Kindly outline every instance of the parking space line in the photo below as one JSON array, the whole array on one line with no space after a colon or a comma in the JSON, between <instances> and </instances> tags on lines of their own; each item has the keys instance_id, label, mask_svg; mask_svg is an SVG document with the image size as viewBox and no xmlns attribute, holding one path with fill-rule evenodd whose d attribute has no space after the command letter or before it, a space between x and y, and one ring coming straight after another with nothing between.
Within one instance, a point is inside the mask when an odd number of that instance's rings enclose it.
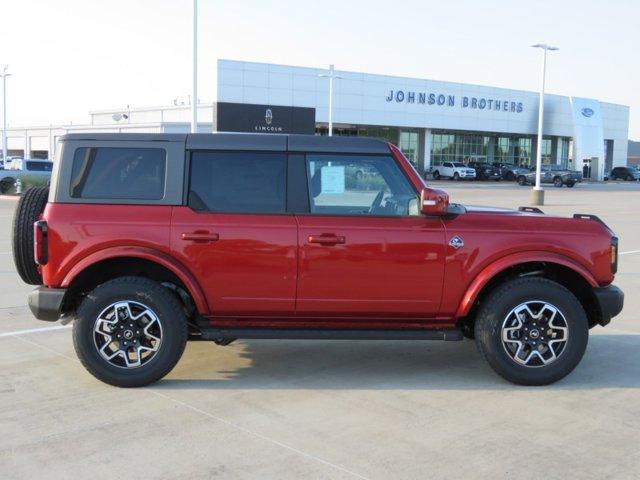
<instances>
[{"instance_id":1,"label":"parking space line","mask_svg":"<svg viewBox=\"0 0 640 480\"><path fill-rule=\"evenodd\" d=\"M187 403L164 394L150 388L147 389L150 393L207 417L218 422L226 425L244 433L285 449L296 454L352 476L364 480L369 480L368 478L350 470L340 465L333 463L277 440L246 428L230 421L207 412ZM9 332L4 336L12 336L17 339L35 346L39 348L76 363L80 363L78 359L70 357L29 339L16 335L17 332ZM54 329L69 328L72 326L59 326L55 327L42 328L33 330L40 331L50 331ZM28 330L24 330L20 332L31 332Z\"/></svg>"},{"instance_id":2,"label":"parking space line","mask_svg":"<svg viewBox=\"0 0 640 480\"><path fill-rule=\"evenodd\" d=\"M61 330L65 330L73 327L70 325L55 325L55 326L39 328L32 329L28 329L15 331L0 333L0 337L14 337L27 334L47 332Z\"/></svg>"},{"instance_id":3,"label":"parking space line","mask_svg":"<svg viewBox=\"0 0 640 480\"><path fill-rule=\"evenodd\" d=\"M631 250L633 251L620 252L619 255L635 254L640 253L640 250Z\"/></svg>"}]
</instances>

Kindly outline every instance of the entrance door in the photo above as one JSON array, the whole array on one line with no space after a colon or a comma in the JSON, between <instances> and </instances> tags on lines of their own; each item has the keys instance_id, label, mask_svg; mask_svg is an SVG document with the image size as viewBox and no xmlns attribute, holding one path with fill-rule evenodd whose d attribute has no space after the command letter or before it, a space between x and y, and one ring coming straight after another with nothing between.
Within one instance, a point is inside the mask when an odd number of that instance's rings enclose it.
<instances>
[{"instance_id":1,"label":"entrance door","mask_svg":"<svg viewBox=\"0 0 640 480\"><path fill-rule=\"evenodd\" d=\"M198 151L191 154L188 206L174 208L171 231L172 251L194 274L204 290L210 308L215 316L281 316L294 314L297 270L297 230L295 216L286 214L286 154L280 153L231 152Z\"/></svg>"},{"instance_id":2,"label":"entrance door","mask_svg":"<svg viewBox=\"0 0 640 480\"><path fill-rule=\"evenodd\" d=\"M392 156L339 155L308 154L306 158L309 188L310 214L297 217L299 226L300 262L296 311L298 315L324 317L430 318L437 315L441 299L444 267L444 231L441 219L422 216L418 210L418 196Z\"/></svg>"}]
</instances>

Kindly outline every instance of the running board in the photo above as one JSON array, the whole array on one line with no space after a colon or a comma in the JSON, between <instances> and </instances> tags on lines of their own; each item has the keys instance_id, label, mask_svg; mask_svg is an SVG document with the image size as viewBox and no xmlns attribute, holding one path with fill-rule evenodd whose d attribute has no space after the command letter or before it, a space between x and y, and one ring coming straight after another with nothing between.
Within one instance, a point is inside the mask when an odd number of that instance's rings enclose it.
<instances>
[{"instance_id":1,"label":"running board","mask_svg":"<svg viewBox=\"0 0 640 480\"><path fill-rule=\"evenodd\" d=\"M288 339L311 340L434 340L457 341L463 340L463 335L460 330L454 329L429 330L425 329L419 330L398 330L388 329L384 330L338 329L264 329L242 328L235 329L223 328L202 328L202 340L263 339Z\"/></svg>"}]
</instances>

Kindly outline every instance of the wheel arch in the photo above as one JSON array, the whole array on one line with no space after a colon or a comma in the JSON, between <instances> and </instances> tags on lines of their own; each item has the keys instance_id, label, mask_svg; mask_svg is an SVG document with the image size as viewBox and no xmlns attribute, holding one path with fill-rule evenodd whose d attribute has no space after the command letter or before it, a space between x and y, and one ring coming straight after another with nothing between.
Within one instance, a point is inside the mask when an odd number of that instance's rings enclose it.
<instances>
[{"instance_id":1,"label":"wheel arch","mask_svg":"<svg viewBox=\"0 0 640 480\"><path fill-rule=\"evenodd\" d=\"M74 306L75 299L80 295L111 279L124 276L140 276L152 279L162 283L169 283L184 291L200 314L205 314L210 311L204 295L198 283L190 272L182 265L166 254L149 248L135 247L118 247L99 251L88 256L76 264L66 275L60 286L68 289L63 304L67 310ZM181 298L183 302L187 302L187 298Z\"/></svg>"},{"instance_id":2,"label":"wheel arch","mask_svg":"<svg viewBox=\"0 0 640 480\"><path fill-rule=\"evenodd\" d=\"M521 255L515 255L510 258L504 258L497 262L486 267L471 283L465 292L456 314L456 319L461 323L472 321L479 306L489 293L497 286L512 279L527 276L537 276L549 279L561 284L571 291L578 299L587 313L590 328L600 322L601 313L593 289L599 286L597 281L586 268L571 259L559 255L545 254L535 254L525 258Z\"/></svg>"}]
</instances>

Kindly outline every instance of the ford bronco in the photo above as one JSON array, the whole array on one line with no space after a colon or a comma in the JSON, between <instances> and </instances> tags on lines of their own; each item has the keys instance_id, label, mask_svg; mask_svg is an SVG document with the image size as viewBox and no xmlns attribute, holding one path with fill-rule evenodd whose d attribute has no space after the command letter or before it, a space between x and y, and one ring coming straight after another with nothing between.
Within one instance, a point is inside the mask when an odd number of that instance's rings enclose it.
<instances>
[{"instance_id":1,"label":"ford bronco","mask_svg":"<svg viewBox=\"0 0 640 480\"><path fill-rule=\"evenodd\" d=\"M209 340L224 346L237 339L382 339L459 340L472 337L489 365L504 378L517 384L540 385L558 381L574 369L585 352L590 327L605 325L623 309L623 293L612 284L618 261L616 236L597 216L580 214L568 218L546 215L533 207L515 210L466 206L450 203L447 193L428 187L395 145L376 139L263 134L70 134L63 137L49 188L30 188L19 201L14 220L13 245L16 268L24 281L38 286L29 296L28 305L39 320L73 322L73 342L80 360L91 374L109 384L125 387L142 386L161 379L176 365L188 340Z\"/></svg>"}]
</instances>

